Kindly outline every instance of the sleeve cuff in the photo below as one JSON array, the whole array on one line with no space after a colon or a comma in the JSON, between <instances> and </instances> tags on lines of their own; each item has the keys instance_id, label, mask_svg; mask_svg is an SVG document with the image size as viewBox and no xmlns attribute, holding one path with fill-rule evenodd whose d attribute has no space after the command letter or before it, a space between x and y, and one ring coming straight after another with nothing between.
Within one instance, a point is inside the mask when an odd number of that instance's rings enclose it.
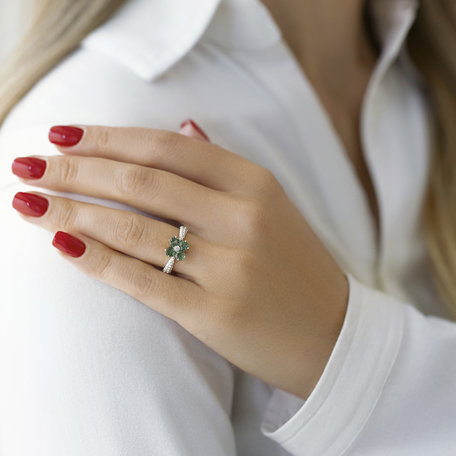
<instances>
[{"instance_id":1,"label":"sleeve cuff","mask_svg":"<svg viewBox=\"0 0 456 456\"><path fill-rule=\"evenodd\" d=\"M261 424L261 432L295 456L312 455L339 455L347 449L361 431L373 410L396 358L402 338L404 319L404 304L381 292L367 287L355 279L351 274L346 273L349 283L349 298L345 319L339 336L320 379L306 401L276 387L273 392L266 407Z\"/></svg>"}]
</instances>

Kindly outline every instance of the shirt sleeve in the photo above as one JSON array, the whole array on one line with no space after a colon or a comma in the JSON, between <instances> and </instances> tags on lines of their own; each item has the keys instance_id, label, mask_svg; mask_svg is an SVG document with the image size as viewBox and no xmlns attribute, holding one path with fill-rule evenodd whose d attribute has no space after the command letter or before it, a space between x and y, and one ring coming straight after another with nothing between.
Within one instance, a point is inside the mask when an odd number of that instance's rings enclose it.
<instances>
[{"instance_id":1,"label":"shirt sleeve","mask_svg":"<svg viewBox=\"0 0 456 456\"><path fill-rule=\"evenodd\" d=\"M321 377L306 401L280 389L274 389L264 413L260 431L295 456L366 455L445 455L456 454L456 434L454 430L456 419L456 323L434 316L426 316L411 305L379 291L369 288L355 279L351 274L347 274L350 287L349 301L342 329Z\"/></svg>"}]
</instances>

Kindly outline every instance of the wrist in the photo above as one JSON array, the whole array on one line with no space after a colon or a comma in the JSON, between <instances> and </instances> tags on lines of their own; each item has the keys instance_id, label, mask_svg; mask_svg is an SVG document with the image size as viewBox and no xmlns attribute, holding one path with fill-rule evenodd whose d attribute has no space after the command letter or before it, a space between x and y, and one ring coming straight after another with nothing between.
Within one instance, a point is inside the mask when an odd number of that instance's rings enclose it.
<instances>
[{"instance_id":1,"label":"wrist","mask_svg":"<svg viewBox=\"0 0 456 456\"><path fill-rule=\"evenodd\" d=\"M323 313L324 320L319 330L315 331L312 343L311 362L304 366L306 370L304 379L296 387L296 391L289 391L304 400L306 400L315 388L322 375L332 353L341 332L346 315L349 297L349 282L347 276L343 274L344 279L341 284L337 293L338 298L333 301L331 305L326 306L327 311Z\"/></svg>"}]
</instances>

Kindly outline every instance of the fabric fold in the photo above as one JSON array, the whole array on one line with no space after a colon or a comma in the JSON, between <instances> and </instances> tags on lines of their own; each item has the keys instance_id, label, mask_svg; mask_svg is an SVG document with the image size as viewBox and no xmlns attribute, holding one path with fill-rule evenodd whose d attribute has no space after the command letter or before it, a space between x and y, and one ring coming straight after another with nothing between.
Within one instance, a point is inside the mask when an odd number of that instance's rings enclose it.
<instances>
[{"instance_id":1,"label":"fabric fold","mask_svg":"<svg viewBox=\"0 0 456 456\"><path fill-rule=\"evenodd\" d=\"M266 408L261 425L261 432L281 445L294 456L315 455L323 456L340 455L347 449L361 431L375 406L398 353L403 331L403 305L394 299L378 291L368 288L347 272L350 288L349 301L343 326L323 373L313 391L306 401L279 389L274 390Z\"/></svg>"}]
</instances>

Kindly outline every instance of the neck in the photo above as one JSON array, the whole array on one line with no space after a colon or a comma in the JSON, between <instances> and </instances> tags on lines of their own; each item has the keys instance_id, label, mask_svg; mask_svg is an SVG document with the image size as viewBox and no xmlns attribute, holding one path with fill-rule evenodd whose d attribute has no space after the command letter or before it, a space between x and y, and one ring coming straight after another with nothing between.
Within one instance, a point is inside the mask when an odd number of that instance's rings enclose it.
<instances>
[{"instance_id":1,"label":"neck","mask_svg":"<svg viewBox=\"0 0 456 456\"><path fill-rule=\"evenodd\" d=\"M375 55L364 24L363 15L364 0L346 0L342 2L338 0L262 0L273 16L281 30L285 40L307 74L322 78L329 74L338 74L346 68L352 67L368 66L372 64L372 60Z\"/></svg>"}]
</instances>

